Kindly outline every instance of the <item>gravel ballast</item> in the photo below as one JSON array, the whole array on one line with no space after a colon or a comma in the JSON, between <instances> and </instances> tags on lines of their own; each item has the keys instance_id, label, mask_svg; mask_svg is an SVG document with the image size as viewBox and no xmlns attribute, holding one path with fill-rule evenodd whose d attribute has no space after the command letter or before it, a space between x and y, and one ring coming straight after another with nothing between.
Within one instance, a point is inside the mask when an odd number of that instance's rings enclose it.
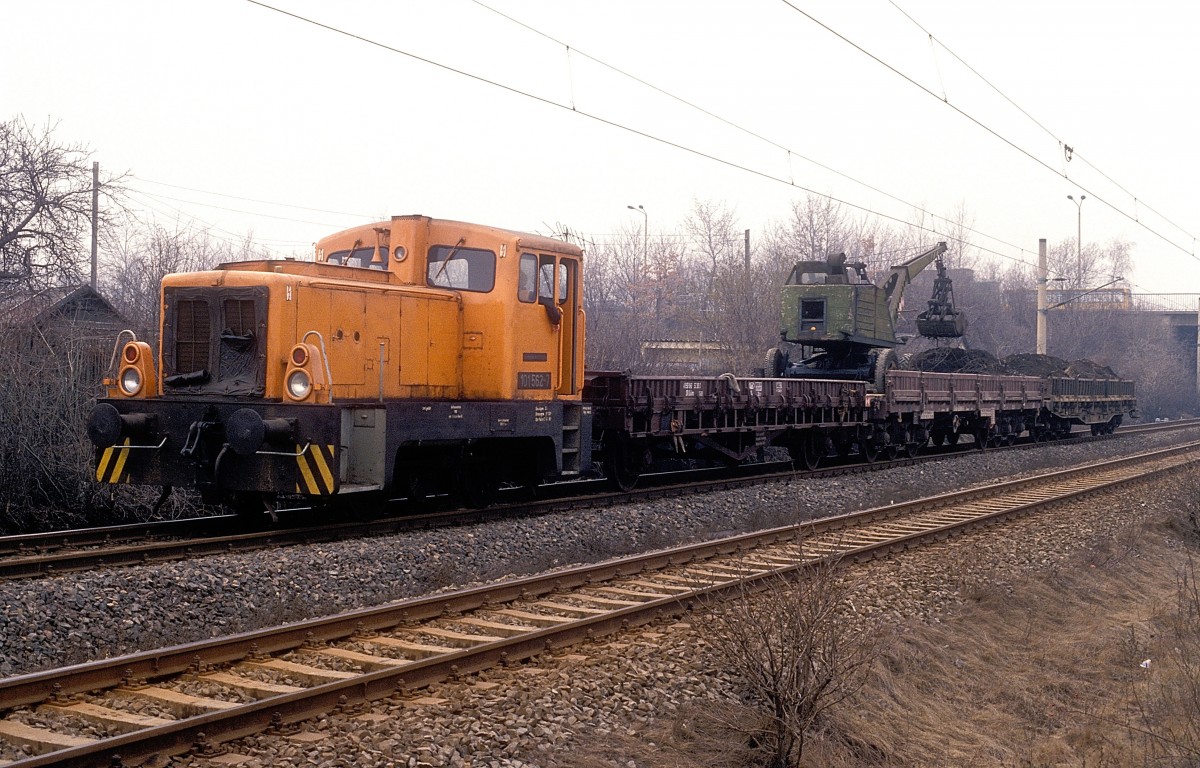
<instances>
[{"instance_id":1,"label":"gravel ballast","mask_svg":"<svg viewBox=\"0 0 1200 768\"><path fill-rule=\"evenodd\" d=\"M261 734L231 746L246 768L305 763L318 766L556 768L581 765L637 768L681 764L661 757L658 741L688 741L687 731L701 710L716 712L740 694L736 681L703 652L708 629L701 612L566 649L509 669L502 668L374 702L362 711L335 714L303 725L297 733ZM859 586L853 601L856 612L892 626L906 621L935 622L983 594L1011 594L1024 577L1050 574L1080 562L1103 563L1125 547L1124 538L1141 523L1169 514L1188 489L1175 477L1064 504L992 529L976 531L878 561L847 568L847 579ZM179 765L208 765L183 758Z\"/></svg>"},{"instance_id":2,"label":"gravel ballast","mask_svg":"<svg viewBox=\"0 0 1200 768\"><path fill-rule=\"evenodd\" d=\"M73 663L219 636L424 594L446 588L602 559L945 492L997 479L1033 474L1098 458L1127 455L1185 441L1185 433L1176 432L1075 445L1048 445L1034 450L969 452L941 461L838 478L790 481L707 494L527 519L328 544L305 546L0 584L0 676L10 676Z\"/></svg>"}]
</instances>

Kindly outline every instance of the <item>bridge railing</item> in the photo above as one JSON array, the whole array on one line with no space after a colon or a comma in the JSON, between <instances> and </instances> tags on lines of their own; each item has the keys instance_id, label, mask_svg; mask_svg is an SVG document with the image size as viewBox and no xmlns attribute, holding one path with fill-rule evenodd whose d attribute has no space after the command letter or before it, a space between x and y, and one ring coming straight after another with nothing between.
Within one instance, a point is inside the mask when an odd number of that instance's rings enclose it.
<instances>
[{"instance_id":1,"label":"bridge railing","mask_svg":"<svg viewBox=\"0 0 1200 768\"><path fill-rule=\"evenodd\" d=\"M1133 293L1132 298L1132 309L1139 311L1194 312L1200 310L1200 294L1194 293L1171 293L1155 294Z\"/></svg>"}]
</instances>

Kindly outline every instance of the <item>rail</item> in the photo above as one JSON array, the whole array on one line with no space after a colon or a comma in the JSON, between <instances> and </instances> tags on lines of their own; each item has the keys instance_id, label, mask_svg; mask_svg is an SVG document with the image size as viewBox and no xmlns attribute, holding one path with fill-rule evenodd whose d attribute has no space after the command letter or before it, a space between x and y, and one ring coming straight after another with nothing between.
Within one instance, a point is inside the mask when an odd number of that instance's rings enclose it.
<instances>
[{"instance_id":1,"label":"rail","mask_svg":"<svg viewBox=\"0 0 1200 768\"><path fill-rule=\"evenodd\" d=\"M514 662L683 611L689 603L710 596L736 594L755 582L800 570L830 558L859 562L1121 485L1195 464L1200 442L1184 446L817 521L671 549L269 629L0 680L0 712L36 704L40 715L101 720L137 730L98 740L27 725L11 714L0 722L0 737L29 744L47 753L10 763L13 768L114 765L115 754L135 763L152 755L178 754L394 694L410 692L440 680ZM183 704L203 714L172 720L149 720L81 698L99 689L151 703ZM257 700L246 704L188 695L168 687L171 678L189 672L212 684L255 693ZM312 683L309 687L269 685L255 677L272 669ZM347 663L360 671L345 672Z\"/></svg>"},{"instance_id":2,"label":"rail","mask_svg":"<svg viewBox=\"0 0 1200 768\"><path fill-rule=\"evenodd\" d=\"M687 477L661 476L657 485L644 481L643 486L628 492L595 491L600 482L564 483L555 488L564 495L536 501L501 505L482 510L446 510L363 521L328 523L301 514L292 525L247 531L242 520L230 515L0 537L0 579L36 578L104 567L137 565L256 550L274 546L344 540L352 537L388 535L413 530L564 511L575 503L584 505L653 499L796 478L798 473L789 465L759 465L767 470L753 475L702 480ZM830 477L939 460L944 454L927 454L885 462L826 467L799 475L805 477ZM1116 436L1174 431L1198 425L1199 421L1178 421L1122 427ZM1032 443L1003 449L1037 449ZM972 450L971 446L959 446L958 450ZM1080 440L1111 439L1079 437Z\"/></svg>"}]
</instances>

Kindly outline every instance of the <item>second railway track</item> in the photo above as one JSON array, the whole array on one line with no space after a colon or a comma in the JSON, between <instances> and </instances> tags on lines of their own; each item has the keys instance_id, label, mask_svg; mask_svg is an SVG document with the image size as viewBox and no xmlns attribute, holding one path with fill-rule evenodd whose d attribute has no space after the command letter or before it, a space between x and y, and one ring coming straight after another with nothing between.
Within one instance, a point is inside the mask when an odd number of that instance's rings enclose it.
<instances>
[{"instance_id":1,"label":"second railway track","mask_svg":"<svg viewBox=\"0 0 1200 768\"><path fill-rule=\"evenodd\" d=\"M468 524L485 520L565 510L571 506L637 501L767 481L781 477L812 476L852 473L945 458L936 454L888 462L831 466L811 472L795 472L790 469L769 474L714 479L698 482L661 481L659 485L618 493L605 492L501 506L485 510L451 510L370 520L340 520L334 523L303 524L250 531L232 516L211 517L33 534L0 538L0 579L20 579L91 570L102 567L156 563L305 543L309 544L391 534L431 527ZM1119 436L1176 430L1195 425L1193 421L1126 427ZM1013 446L1018 449L1037 449L1031 444ZM1079 440L1112 440L1111 436Z\"/></svg>"},{"instance_id":2,"label":"second railway track","mask_svg":"<svg viewBox=\"0 0 1200 768\"><path fill-rule=\"evenodd\" d=\"M704 595L745 588L745 582L803 568L817 558L867 558L913 546L1158 473L1174 471L1193 463L1200 445L1191 445L813 522L668 550L271 629L0 680L0 738L9 741L13 758L19 748L46 754L18 760L14 766L109 765L117 753L131 765L151 755L173 754L314 716L335 708L418 688L444 678L518 660L672 613Z\"/></svg>"}]
</instances>

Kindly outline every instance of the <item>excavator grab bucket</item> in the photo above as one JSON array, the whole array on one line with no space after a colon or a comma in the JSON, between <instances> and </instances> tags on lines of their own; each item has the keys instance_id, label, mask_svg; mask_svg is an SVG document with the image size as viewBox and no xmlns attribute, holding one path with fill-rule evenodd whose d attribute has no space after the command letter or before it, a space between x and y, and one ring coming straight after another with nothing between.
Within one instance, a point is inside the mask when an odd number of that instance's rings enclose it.
<instances>
[{"instance_id":1,"label":"excavator grab bucket","mask_svg":"<svg viewBox=\"0 0 1200 768\"><path fill-rule=\"evenodd\" d=\"M952 281L948 276L943 263L940 258L936 262L937 276L934 281L933 295L928 304L928 309L917 316L916 325L918 332L921 336L933 338L958 338L965 334L967 324L966 315L954 307Z\"/></svg>"},{"instance_id":2,"label":"excavator grab bucket","mask_svg":"<svg viewBox=\"0 0 1200 768\"><path fill-rule=\"evenodd\" d=\"M942 316L929 316L927 312L919 315L916 322L918 331L922 336L934 338L957 338L963 336L966 330L966 317L960 312L956 312L950 315Z\"/></svg>"}]
</instances>

